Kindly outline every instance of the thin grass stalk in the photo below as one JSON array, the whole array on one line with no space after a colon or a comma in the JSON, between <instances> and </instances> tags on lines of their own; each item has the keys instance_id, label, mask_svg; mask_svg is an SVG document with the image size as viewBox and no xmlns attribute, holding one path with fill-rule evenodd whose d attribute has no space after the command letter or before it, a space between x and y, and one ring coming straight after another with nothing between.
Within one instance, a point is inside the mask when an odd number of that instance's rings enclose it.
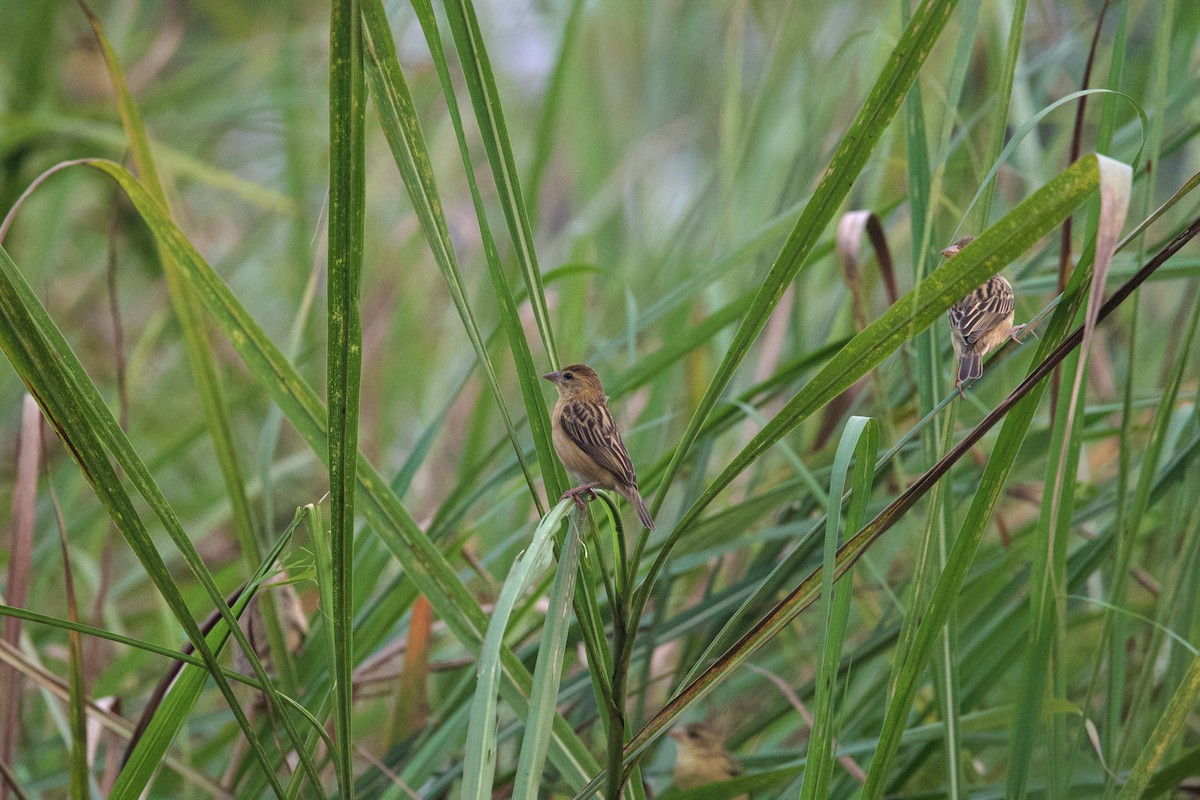
<instances>
[{"instance_id":1,"label":"thin grass stalk","mask_svg":"<svg viewBox=\"0 0 1200 800\"><path fill-rule=\"evenodd\" d=\"M924 108L921 98L919 82L913 85L908 105L909 205L912 214L914 285L926 276L931 263L934 211L943 201L943 184L956 114L951 112L959 102L975 43L980 7L978 0L966 2L958 17L961 29L946 95L946 108L935 144L936 150L931 159L925 137ZM965 781L960 754L962 750L958 721L959 711L956 622L952 616L944 629L939 656L933 664L936 677L935 690L947 734L944 740L947 796L957 798ZM932 492L920 565L910 608L920 608L924 600L923 591L933 587L922 577L945 568L949 519L952 511L952 496L939 484ZM942 393L942 364L936 354L943 352L938 327L931 327L916 337L917 383L921 411L928 412ZM926 463L934 463L945 442L952 427L955 412L952 408L942 428L930 425L921 437ZM913 625L904 625L898 654L905 651L915 631ZM893 681L896 667L903 659L896 658L893 668Z\"/></svg>"},{"instance_id":2,"label":"thin grass stalk","mask_svg":"<svg viewBox=\"0 0 1200 800\"><path fill-rule=\"evenodd\" d=\"M1128 656L1126 648L1128 621L1121 616L1110 612L1106 616L1102 642L1108 643L1107 678L1105 689L1105 724L1103 740L1117 768L1126 763L1123 759L1133 744L1123 730L1122 717L1125 706ZM1128 425L1122 425L1118 483L1118 544L1111 580L1110 596L1114 606L1125 607L1128 602L1128 572L1138 528L1142 520L1145 479L1140 475L1131 503L1127 503L1130 469L1130 431ZM1152 98L1156 109L1166 108L1171 46L1178 7L1174 0L1168 0L1163 6L1156 33L1153 66ZM1147 137L1147 156L1150 169L1144 181L1140 209L1143 214L1151 207L1157 185L1164 127L1162 112L1152 116ZM1155 433L1146 445L1143 468L1152 472L1159 453L1162 410L1161 406L1155 420ZM1128 330L1128 353L1136 364L1135 348L1139 343L1139 307L1136 297ZM1124 391L1129 402L1136 390L1132 369ZM1127 402L1125 411L1130 419L1132 414Z\"/></svg>"},{"instance_id":3,"label":"thin grass stalk","mask_svg":"<svg viewBox=\"0 0 1200 800\"><path fill-rule=\"evenodd\" d=\"M30 578L34 535L37 519L37 486L44 450L41 432L41 416L37 402L27 393L22 400L21 425L16 450L12 496L11 535L9 539L5 589L6 599L17 606L26 606ZM0 732L0 763L11 763L20 728L21 704L23 694L20 676L10 667L0 665L0 702L4 703L0 719L4 727ZM2 640L16 648L22 635L19 619L6 618L3 624ZM8 791L0 786L0 796Z\"/></svg>"},{"instance_id":4,"label":"thin grass stalk","mask_svg":"<svg viewBox=\"0 0 1200 800\"><path fill-rule=\"evenodd\" d=\"M1116 93L1121 88L1126 67L1126 33L1129 15L1129 5L1122 3L1116 8L1117 22L1112 41L1112 52L1108 66L1107 87L1113 93L1103 95L1101 103L1101 117L1096 146L1097 152L1110 152L1116 127L1117 97ZM1130 448L1129 437L1132 420L1133 384L1128 379L1124 387L1123 410L1118 452L1118 470L1116 482L1116 495L1117 501L1116 518L1121 520L1127 492ZM1086 726L1080 725L1068 750L1071 755L1067 757L1063 781L1069 786L1082 749L1080 745ZM1130 305L1131 320L1127 328L1130 353L1135 351L1139 299L1135 298ZM1100 680L1102 658L1097 660L1081 707L1090 708L1095 690ZM1114 731L1106 724L1100 736L1104 752L1113 753ZM1137 261L1143 261L1147 246L1146 240L1142 238L1138 240ZM1149 215L1139 212L1138 216L1149 220ZM1101 641L1098 653L1103 650L1105 642ZM1121 665L1112 664L1119 671Z\"/></svg>"},{"instance_id":5,"label":"thin grass stalk","mask_svg":"<svg viewBox=\"0 0 1200 800\"><path fill-rule=\"evenodd\" d=\"M1010 122L1013 86L1018 66L1026 13L1027 0L1015 0L1010 19L1004 58L999 68L1000 84L993 95L994 107L988 128L987 142L982 153L982 163L996 163L1002 150ZM982 188L983 192L975 206L974 229L985 229L990 221L991 209L997 185L994 181L987 181Z\"/></svg>"},{"instance_id":6,"label":"thin grass stalk","mask_svg":"<svg viewBox=\"0 0 1200 800\"><path fill-rule=\"evenodd\" d=\"M179 266L169 253L159 249L158 253L174 311L179 320L188 359L202 404L206 425L212 438L218 464L230 503L234 530L248 570L252 571L262 558L245 489L245 481L237 457L229 410L217 377L214 355L205 330L198 301L182 277ZM101 23L84 0L77 0L89 22L102 53L117 100L118 109L129 144L129 149L140 178L153 198L170 214L170 203L159 174L141 113L128 88L123 68L108 40ZM295 686L287 688L294 693Z\"/></svg>"}]
</instances>

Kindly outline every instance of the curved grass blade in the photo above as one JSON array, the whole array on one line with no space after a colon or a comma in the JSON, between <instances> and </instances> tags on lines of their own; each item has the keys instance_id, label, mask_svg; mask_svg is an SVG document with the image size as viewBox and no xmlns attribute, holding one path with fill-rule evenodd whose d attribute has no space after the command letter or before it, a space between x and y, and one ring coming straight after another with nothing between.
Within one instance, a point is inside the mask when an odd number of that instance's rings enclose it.
<instances>
[{"instance_id":1,"label":"curved grass blade","mask_svg":"<svg viewBox=\"0 0 1200 800\"><path fill-rule=\"evenodd\" d=\"M491 797L495 770L498 690L501 650L506 629L515 604L528 587L539 577L552 560L554 535L559 525L569 514L573 505L571 499L563 499L544 518L535 531L528 549L515 560L495 605L478 661L477 682L471 709L467 736L461 795L465 799Z\"/></svg>"},{"instance_id":2,"label":"curved grass blade","mask_svg":"<svg viewBox=\"0 0 1200 800\"><path fill-rule=\"evenodd\" d=\"M890 123L959 0L925 0L916 9L863 106L840 143L811 198L797 221L759 290L684 432L652 505L652 513L658 513L665 498L666 492L708 417L789 285L808 260L816 243L859 175L876 143Z\"/></svg>"},{"instance_id":3,"label":"curved grass blade","mask_svg":"<svg viewBox=\"0 0 1200 800\"><path fill-rule=\"evenodd\" d=\"M158 771L164 755L183 727L205 687L209 674L206 669L188 664L172 686L137 743L121 771L110 795L114 800L135 800L143 794ZM240 618L270 570L299 521L298 516L270 553L270 560L263 563L233 604L231 610L235 618ZM230 637L230 628L224 619L219 619L206 640L213 653L220 653Z\"/></svg>"},{"instance_id":4,"label":"curved grass blade","mask_svg":"<svg viewBox=\"0 0 1200 800\"><path fill-rule=\"evenodd\" d=\"M508 226L544 348L552 369L557 369L564 365L560 361L549 320L541 272L537 261L531 226L521 189L499 95L471 0L442 0L444 6L473 105L478 126L481 133L503 212Z\"/></svg>"},{"instance_id":5,"label":"curved grass blade","mask_svg":"<svg viewBox=\"0 0 1200 800\"><path fill-rule=\"evenodd\" d=\"M167 524L168 532L228 622L233 618L198 553L160 494L73 353L5 251L0 247L0 346L20 376L111 517L200 654L249 741L262 767L270 773L272 787L281 798L284 794L266 752L252 730L244 712L225 678L171 575L110 462L105 446L112 449L121 465L160 517L175 524ZM239 645L251 649L239 629Z\"/></svg>"},{"instance_id":6,"label":"curved grass blade","mask_svg":"<svg viewBox=\"0 0 1200 800\"><path fill-rule=\"evenodd\" d=\"M467 299L467 293L440 200L420 123L400 64L381 0L365 0L363 12L368 71L377 115L433 253L492 392L539 515L545 511L527 464L484 339ZM515 301L505 278L477 188L459 115L431 7L419 0L413 2L438 69L458 140L476 211L491 279L500 307L501 323L513 354L538 457L550 496L557 497L565 487L550 443L549 420Z\"/></svg>"},{"instance_id":7,"label":"curved grass blade","mask_svg":"<svg viewBox=\"0 0 1200 800\"><path fill-rule=\"evenodd\" d=\"M334 718L337 742L334 760L341 795L354 798L352 714L354 509L358 460L358 424L361 383L362 333L360 301L365 212L365 117L366 89L363 71L361 15L358 0L334 0L330 20L330 158L328 252L328 369L327 388L328 434L327 438L331 520L331 563L333 583L332 625L334 641Z\"/></svg>"},{"instance_id":8,"label":"curved grass blade","mask_svg":"<svg viewBox=\"0 0 1200 800\"><path fill-rule=\"evenodd\" d=\"M852 597L852 570L847 570L834 588L835 560L841 523L841 502L832 502L829 507L824 545L820 610L825 633L816 684L816 709L800 796L801 800L815 800L828 797L834 761L834 741L835 733L834 698ZM867 503L873 487L880 427L877 421L863 416L852 416L846 425L832 467L829 498L843 498L845 491L846 477L852 466L851 502L846 517L845 531L857 531L864 521Z\"/></svg>"},{"instance_id":9,"label":"curved grass blade","mask_svg":"<svg viewBox=\"0 0 1200 800\"><path fill-rule=\"evenodd\" d=\"M852 340L819 371L743 449L704 490L674 527L638 591L634 618L639 617L653 583L668 558L673 545L724 488L762 454L807 417L826 404L940 316L955 302L1018 256L1061 221L1100 186L1099 156L1089 154L1055 177L913 289Z\"/></svg>"},{"instance_id":10,"label":"curved grass blade","mask_svg":"<svg viewBox=\"0 0 1200 800\"><path fill-rule=\"evenodd\" d=\"M202 302L246 364L249 373L283 410L285 415L317 456L328 459L326 410L306 382L263 333L231 291L128 171L111 161L96 159L70 163L89 166L111 177L123 189L154 234L172 251ZM419 527L376 469L360 453L358 467L359 503L371 526L423 595L428 597L439 619L445 621L452 634L473 653L478 653L487 625L487 617L433 542ZM551 759L567 780L583 782L596 770L596 762L561 715L555 719ZM513 652L506 647L502 652L504 670L501 688L505 700L519 716L526 714L531 676Z\"/></svg>"},{"instance_id":11,"label":"curved grass blade","mask_svg":"<svg viewBox=\"0 0 1200 800\"><path fill-rule=\"evenodd\" d=\"M188 359L199 394L205 419L231 508L234 532L249 572L261 561L261 552L245 488L245 480L239 463L229 410L218 380L214 357L205 328L200 306L193 291L185 281L173 256L156 244L173 309L179 320ZM144 185L153 198L170 214L170 204L159 175L141 113L127 86L124 72L99 20L83 0L79 0L80 7L88 19L104 57L133 160ZM262 606L270 648L282 665L290 664L284 637L273 600L268 596ZM298 693L293 673L285 666L281 671L286 691L294 696ZM285 728L296 748L302 752L299 739L285 711ZM250 652L250 661L261 681L271 683L258 664L257 654ZM316 772L307 756L302 756L311 778L317 780ZM277 702L273 683L267 693L270 702Z\"/></svg>"},{"instance_id":12,"label":"curved grass blade","mask_svg":"<svg viewBox=\"0 0 1200 800\"><path fill-rule=\"evenodd\" d=\"M539 657L535 668L529 714L525 721L526 730L520 750L513 794L514 800L537 800L541 777L549 747L552 722L561 679L565 650L568 643L569 618L579 565L581 545L578 528L569 525L566 540L562 548L549 598L549 607L538 646Z\"/></svg>"}]
</instances>

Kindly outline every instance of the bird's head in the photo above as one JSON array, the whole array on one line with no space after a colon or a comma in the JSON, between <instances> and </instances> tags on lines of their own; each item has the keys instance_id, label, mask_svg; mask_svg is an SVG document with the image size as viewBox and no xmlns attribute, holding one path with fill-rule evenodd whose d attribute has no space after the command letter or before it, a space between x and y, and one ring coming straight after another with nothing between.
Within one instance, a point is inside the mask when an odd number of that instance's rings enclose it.
<instances>
[{"instance_id":1,"label":"bird's head","mask_svg":"<svg viewBox=\"0 0 1200 800\"><path fill-rule=\"evenodd\" d=\"M605 398L603 387L595 371L587 365L581 364L573 364L554 372L547 373L541 377L555 384L560 397L567 400L590 400L603 402Z\"/></svg>"},{"instance_id":2,"label":"bird's head","mask_svg":"<svg viewBox=\"0 0 1200 800\"><path fill-rule=\"evenodd\" d=\"M702 723L692 723L687 725L673 728L667 734L676 741L681 751L701 755L723 752L723 739L712 729Z\"/></svg>"},{"instance_id":3,"label":"bird's head","mask_svg":"<svg viewBox=\"0 0 1200 800\"><path fill-rule=\"evenodd\" d=\"M941 250L941 254L948 259L956 255L977 237L969 235L961 238L949 246Z\"/></svg>"}]
</instances>

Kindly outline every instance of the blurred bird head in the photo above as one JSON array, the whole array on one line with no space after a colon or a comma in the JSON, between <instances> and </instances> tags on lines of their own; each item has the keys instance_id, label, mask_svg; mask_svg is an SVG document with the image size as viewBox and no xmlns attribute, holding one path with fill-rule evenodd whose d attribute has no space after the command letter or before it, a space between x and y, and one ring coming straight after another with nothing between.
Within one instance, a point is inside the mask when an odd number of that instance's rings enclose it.
<instances>
[{"instance_id":1,"label":"blurred bird head","mask_svg":"<svg viewBox=\"0 0 1200 800\"><path fill-rule=\"evenodd\" d=\"M685 726L675 727L668 732L668 736L675 740L681 750L706 750L723 749L723 739L714 731L703 723L692 723Z\"/></svg>"},{"instance_id":2,"label":"blurred bird head","mask_svg":"<svg viewBox=\"0 0 1200 800\"><path fill-rule=\"evenodd\" d=\"M723 738L713 729L703 723L694 723L669 730L668 735L677 742L677 751L672 780L677 788L687 789L713 782L728 780L742 773L740 766L725 748Z\"/></svg>"},{"instance_id":3,"label":"blurred bird head","mask_svg":"<svg viewBox=\"0 0 1200 800\"><path fill-rule=\"evenodd\" d=\"M560 397L566 400L598 400L603 401L605 398L602 385L595 371L587 365L581 364L572 364L557 371L544 374L543 378L555 384Z\"/></svg>"},{"instance_id":4,"label":"blurred bird head","mask_svg":"<svg viewBox=\"0 0 1200 800\"><path fill-rule=\"evenodd\" d=\"M959 239L949 246L940 251L945 258L951 258L959 253L964 248L973 241L976 237L972 235L968 235Z\"/></svg>"}]
</instances>

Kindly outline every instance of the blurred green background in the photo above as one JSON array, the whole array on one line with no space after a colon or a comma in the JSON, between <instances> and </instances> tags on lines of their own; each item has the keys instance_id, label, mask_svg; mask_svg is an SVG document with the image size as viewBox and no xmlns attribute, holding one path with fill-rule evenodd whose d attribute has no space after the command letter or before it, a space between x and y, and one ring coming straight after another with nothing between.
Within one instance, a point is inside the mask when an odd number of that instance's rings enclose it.
<instances>
[{"instance_id":1,"label":"blurred green background","mask_svg":"<svg viewBox=\"0 0 1200 800\"><path fill-rule=\"evenodd\" d=\"M475 8L500 95L562 362L586 361L599 371L648 495L726 351L749 297L762 282L913 12L907 0L480 2ZM1186 335L1197 297L1197 250L1189 245L1095 335L1083 411L1070 430L1081 451L1068 503L1070 564L1097 538L1125 535L1061 584L1045 706L1023 732L1017 707L1031 689L1023 653L1039 617L1029 607L1043 536L1048 459L1063 430L1043 401L951 617L949 642L924 673L888 797L1012 797L1014 747L1031 748L1017 783L1033 797L1115 797L1195 653L1180 642L1199 643L1196 360ZM312 388L325 392L325 280L329 169L329 8L325 2L92 2L140 107L176 223ZM537 509L371 105L367 110L360 446L486 611L537 522ZM1068 166L1078 99L1049 112L1018 144L996 176L995 199L975 200L1002 141L1080 85L1103 4L1094 0L1048 0L1028 5L1018 52L1007 54L1014 1L961 2L838 213L860 208L879 215L901 294L937 265L941 246L991 224ZM125 195L93 171L72 168L51 177L22 203L2 244L75 350L225 592L250 575L152 235ZM915 375L940 399L952 390L953 360L944 321L884 362L855 396L811 416L734 482L676 548L643 618L627 713L634 732L657 711L733 611L789 551L797 564L766 601L820 564L820 543L805 537L826 502L834 450L850 413L877 418L886 450L930 410ZM397 685L412 632L414 590L388 552L365 530L357 537L355 759L359 796L456 796L475 658L435 620L416 702ZM1082 153L1112 134L1104 153L1137 166L1128 232L1197 172L1199 3L1126 0L1107 9L1088 87L1116 86L1126 97L1090 95L1081 130ZM0 2L0 212L6 213L42 171L71 158L130 158L104 61L83 12L66 0ZM696 443L660 512L660 535L840 343L889 306L878 260L868 256L849 285L832 223L737 372L725 400L769 382ZM943 480L945 493L917 504L857 567L836 704L843 754L868 765L890 693L889 672L923 568L940 569L936 545L954 534L978 485L993 433ZM181 631L63 448L48 435L31 550L3 549L30 581L21 606L65 619L62 555L47 483L63 507L81 621L176 649ZM751 773L771 773L757 797L796 796L807 757L808 723L825 621L806 613L686 715L719 727ZM484 333L529 462L537 465L454 131L431 52L409 3L384 3L422 129L470 304ZM208 330L258 539L273 542L300 505L322 501L329 474L213 325ZM962 400L925 427L875 488L868 508L878 512L1022 379L1037 343L1009 351ZM26 678L0 704L21 700L21 727L4 759L31 797L67 795L65 707ZM170 753L239 797L266 789L229 764L240 732L211 684ZM83 663L89 697L119 696L122 715L134 720L169 662L135 649L87 638ZM311 576L315 543L302 531L284 554L312 628L295 661L301 687L327 689L328 668L314 635L326 625ZM485 207L512 290L523 286L505 220L456 57L449 60ZM1023 322L1054 299L1061 243L1055 233L1006 268ZM604 733L573 627L558 706L602 765ZM10 507L24 385L9 368L0 369L0 508ZM1196 215L1197 199L1186 194L1115 260L1112 286ZM20 658L66 676L65 632L25 623ZM507 640L532 670L548 578L524 602ZM149 528L198 620L213 607L148 513ZM522 722L501 703L498 793L513 779ZM1200 772L1200 721L1192 711L1164 761ZM104 735L90 768L93 795L106 790L124 740ZM151 796L207 796L214 788L164 767ZM652 749L643 776L654 791L669 785L674 744ZM538 372L551 370L528 303L520 297L521 318ZM1128 519L1143 470L1156 482L1144 518ZM857 797L859 781L836 765L829 797ZM542 792L569 797L580 789L548 768ZM1076 259L1095 229L1080 212L1070 246ZM928 238L913 229L913 192L930 220ZM928 163L913 165L913 140L919 127ZM1125 636L1116 657L1101 630ZM997 87L1013 80L1008 112ZM455 51L439 5L444 47Z\"/></svg>"}]
</instances>

